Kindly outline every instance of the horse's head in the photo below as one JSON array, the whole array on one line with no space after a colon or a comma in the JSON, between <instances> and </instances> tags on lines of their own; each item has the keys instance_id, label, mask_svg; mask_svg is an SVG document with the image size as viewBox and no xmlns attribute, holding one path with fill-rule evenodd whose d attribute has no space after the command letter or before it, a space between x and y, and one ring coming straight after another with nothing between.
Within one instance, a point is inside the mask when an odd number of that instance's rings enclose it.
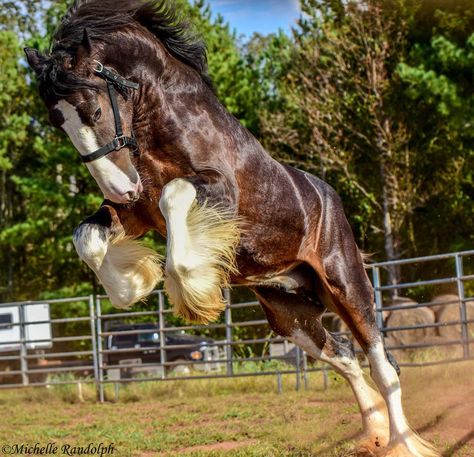
<instances>
[{"instance_id":1,"label":"horse's head","mask_svg":"<svg viewBox=\"0 0 474 457\"><path fill-rule=\"evenodd\" d=\"M73 50L57 48L49 55L43 55L34 49L25 49L28 62L38 77L40 94L49 112L51 124L67 133L106 198L117 203L129 203L137 200L143 188L139 175L132 162L131 153L137 150L132 128L133 120L133 111L132 92L139 87L137 83L124 79L115 69L105 66L96 60L98 53L93 51L85 29L83 42L79 48Z\"/></svg>"}]
</instances>

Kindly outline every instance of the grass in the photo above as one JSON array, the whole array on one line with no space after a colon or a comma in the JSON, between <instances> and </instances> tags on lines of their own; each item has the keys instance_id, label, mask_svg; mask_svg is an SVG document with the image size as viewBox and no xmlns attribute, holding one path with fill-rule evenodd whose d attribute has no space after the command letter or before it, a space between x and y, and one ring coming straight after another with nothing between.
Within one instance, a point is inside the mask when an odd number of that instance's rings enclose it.
<instances>
[{"instance_id":1,"label":"grass","mask_svg":"<svg viewBox=\"0 0 474 457\"><path fill-rule=\"evenodd\" d=\"M283 375L283 394L278 394L275 376L230 379L131 383L121 387L118 402L96 403L94 385L83 386L83 401L79 400L76 386L57 386L46 388L0 391L0 444L28 443L84 445L91 443L114 443L114 456L189 456L270 457L337 456L346 455L355 443L354 438L360 430L360 418L349 388L337 375L330 373L330 388L324 392L321 373L312 373L310 377L308 390L295 391L295 375ZM474 427L472 412L474 408L473 361L448 366L405 369L402 377L407 413L415 427L422 430L422 434L444 451L448 455L465 457L474 455L473 443L462 444ZM107 398L114 399L113 386L107 386Z\"/></svg>"}]
</instances>

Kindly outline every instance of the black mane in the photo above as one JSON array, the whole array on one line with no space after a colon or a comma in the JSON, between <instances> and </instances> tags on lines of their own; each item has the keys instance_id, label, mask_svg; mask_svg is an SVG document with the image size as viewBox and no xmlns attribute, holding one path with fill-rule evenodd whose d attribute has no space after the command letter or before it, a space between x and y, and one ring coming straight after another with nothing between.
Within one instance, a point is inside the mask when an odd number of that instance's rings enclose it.
<instances>
[{"instance_id":1,"label":"black mane","mask_svg":"<svg viewBox=\"0 0 474 457\"><path fill-rule=\"evenodd\" d=\"M65 53L73 52L81 45L85 28L91 40L107 41L111 33L125 29L136 22L140 24L154 34L161 42L170 54L197 71L207 85L212 85L207 72L207 62L205 46L201 40L197 39L190 33L188 24L179 19L177 14L169 0L75 0L63 18L53 37L51 56L54 61L50 61L47 69L43 74L55 88L63 92L75 85L76 90L81 84L80 80L63 81L64 77L56 78L51 73L56 71L58 62ZM60 74L60 69L57 76L65 76Z\"/></svg>"}]
</instances>

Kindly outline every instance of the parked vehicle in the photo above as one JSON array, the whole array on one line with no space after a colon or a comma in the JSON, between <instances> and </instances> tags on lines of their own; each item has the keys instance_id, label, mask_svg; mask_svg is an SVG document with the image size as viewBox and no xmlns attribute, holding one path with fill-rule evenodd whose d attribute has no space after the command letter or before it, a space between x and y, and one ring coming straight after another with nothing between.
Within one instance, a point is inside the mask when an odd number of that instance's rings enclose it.
<instances>
[{"instance_id":1,"label":"parked vehicle","mask_svg":"<svg viewBox=\"0 0 474 457\"><path fill-rule=\"evenodd\" d=\"M49 304L45 303L44 304L18 305L4 306L0 307L0 352L21 350L22 331L25 343L25 349L34 350L51 348L52 344L51 340L52 336L50 318L50 313ZM22 322L24 324L22 329Z\"/></svg>"},{"instance_id":2,"label":"parked vehicle","mask_svg":"<svg viewBox=\"0 0 474 457\"><path fill-rule=\"evenodd\" d=\"M108 326L106 331L113 334L108 335L103 353L103 360L110 378L122 378L131 377L139 373L150 372L157 374L163 371L160 334L158 325L154 323L144 323L140 324L117 324ZM164 350L165 359L163 362L170 362L165 368L167 372L187 374L191 367L191 362L203 362L192 365L195 369L207 371L215 371L220 369L220 352L213 339L206 337L175 332L166 332L164 336L166 348ZM154 367L147 367L147 365L154 365Z\"/></svg>"},{"instance_id":3,"label":"parked vehicle","mask_svg":"<svg viewBox=\"0 0 474 457\"><path fill-rule=\"evenodd\" d=\"M42 354L44 350L52 348L52 330L50 320L50 306L46 303L39 304L9 305L0 306L0 384L8 384L22 382L32 382L40 380L36 375L31 373L27 375L28 370L36 366L38 358L32 362L25 356L33 354ZM22 354L24 357L19 361Z\"/></svg>"}]
</instances>

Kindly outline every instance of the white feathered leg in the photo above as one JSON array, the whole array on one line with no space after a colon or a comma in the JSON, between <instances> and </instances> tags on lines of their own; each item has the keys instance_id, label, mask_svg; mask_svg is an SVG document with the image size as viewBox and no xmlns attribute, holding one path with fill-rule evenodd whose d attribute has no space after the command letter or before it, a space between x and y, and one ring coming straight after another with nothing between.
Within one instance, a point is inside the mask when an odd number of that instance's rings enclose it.
<instances>
[{"instance_id":1,"label":"white feathered leg","mask_svg":"<svg viewBox=\"0 0 474 457\"><path fill-rule=\"evenodd\" d=\"M403 412L401 388L397 373L386 357L385 351L382 343L380 340L370 348L367 353L371 369L371 375L382 395L387 405L390 423L390 440L388 449L383 455L387 457L439 457L441 454L429 443L423 439L411 429Z\"/></svg>"},{"instance_id":2,"label":"white feathered leg","mask_svg":"<svg viewBox=\"0 0 474 457\"><path fill-rule=\"evenodd\" d=\"M154 251L127 237L122 234L109 239L110 229L97 224L84 223L77 227L73 236L74 245L79 256L93 270L104 287L113 305L120 308L127 307L149 295L157 284L162 278L162 273L159 256Z\"/></svg>"},{"instance_id":3,"label":"white feathered leg","mask_svg":"<svg viewBox=\"0 0 474 457\"><path fill-rule=\"evenodd\" d=\"M235 270L235 249L239 239L239 232L235 221L230 214L221 208L198 204L196 200L196 190L191 183L183 179L175 179L164 187L159 205L167 225L167 252L165 288L176 313L188 321L206 323L216 319L225 306L220 288L227 286L229 273Z\"/></svg>"},{"instance_id":4,"label":"white feathered leg","mask_svg":"<svg viewBox=\"0 0 474 457\"><path fill-rule=\"evenodd\" d=\"M291 336L291 340L306 351L310 356L329 364L349 382L355 396L360 409L363 425L363 436L358 446L358 450L371 454L376 452L386 446L389 440L389 424L384 401L377 392L370 388L364 378L364 374L354 353L352 347L342 341L336 340L331 334L327 333L327 340L325 345L321 350L303 330L296 330Z\"/></svg>"}]
</instances>

